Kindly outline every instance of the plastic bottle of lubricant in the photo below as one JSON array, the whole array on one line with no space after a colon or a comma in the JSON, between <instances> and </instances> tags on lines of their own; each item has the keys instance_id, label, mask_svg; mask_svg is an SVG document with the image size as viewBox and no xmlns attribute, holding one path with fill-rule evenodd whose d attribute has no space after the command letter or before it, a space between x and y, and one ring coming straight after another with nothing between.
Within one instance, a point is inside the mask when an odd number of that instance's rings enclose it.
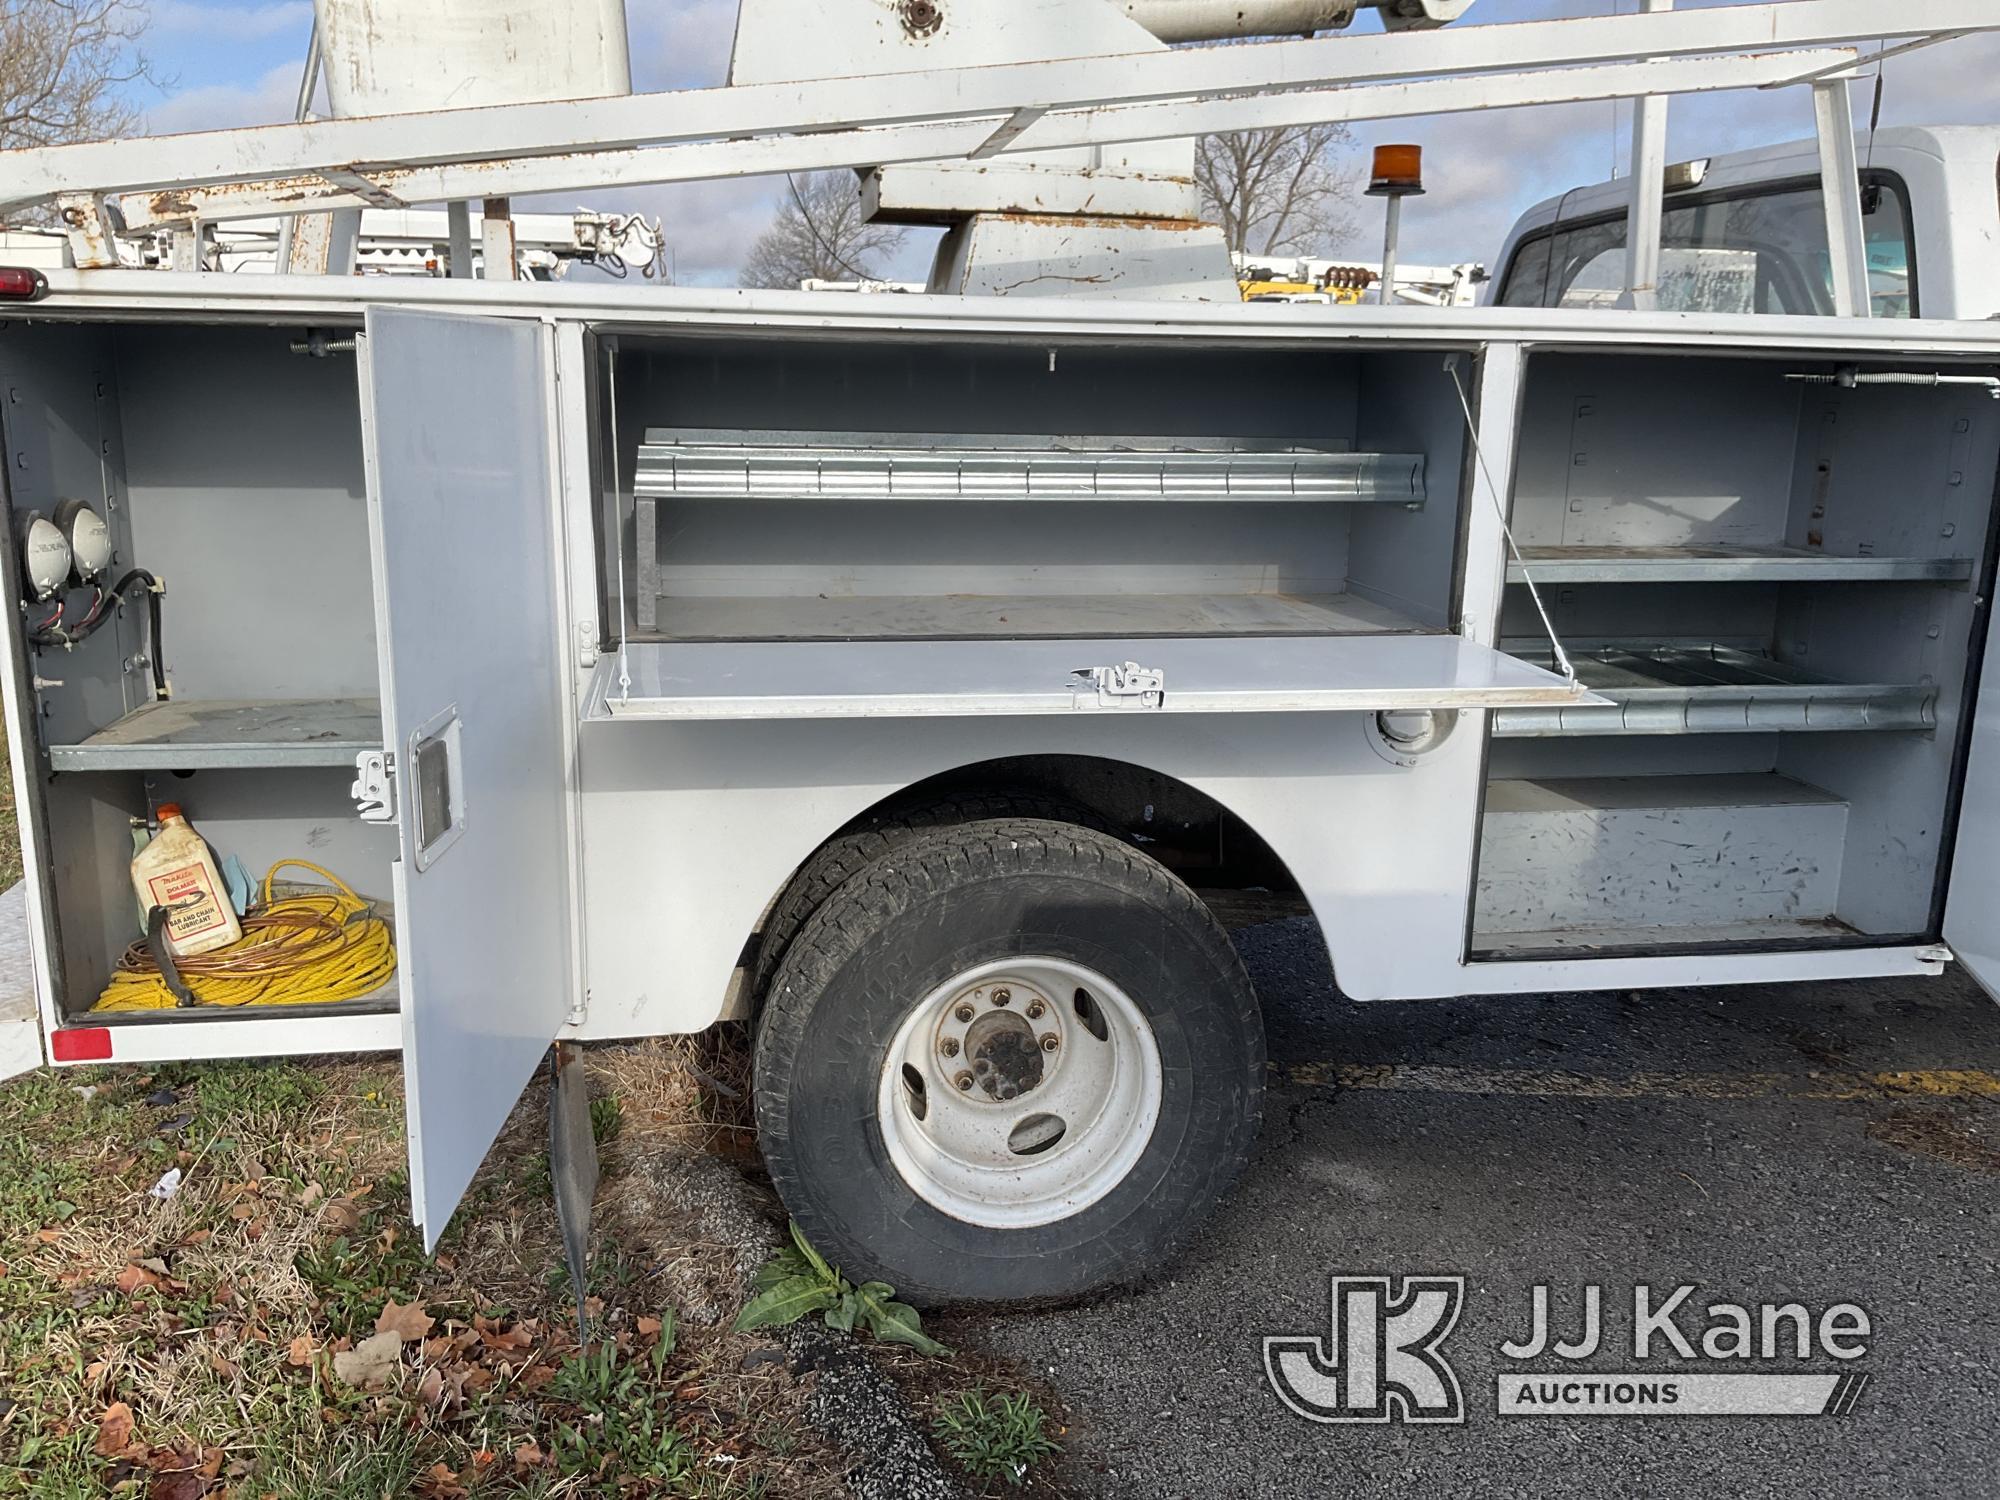
<instances>
[{"instance_id":1,"label":"plastic bottle of lubricant","mask_svg":"<svg viewBox=\"0 0 2000 1500\"><path fill-rule=\"evenodd\" d=\"M176 957L189 957L224 947L241 939L241 928L212 852L198 833L189 825L179 805L170 803L158 806L159 833L131 860L131 875L142 911L163 906L168 912L165 933L168 949Z\"/></svg>"}]
</instances>

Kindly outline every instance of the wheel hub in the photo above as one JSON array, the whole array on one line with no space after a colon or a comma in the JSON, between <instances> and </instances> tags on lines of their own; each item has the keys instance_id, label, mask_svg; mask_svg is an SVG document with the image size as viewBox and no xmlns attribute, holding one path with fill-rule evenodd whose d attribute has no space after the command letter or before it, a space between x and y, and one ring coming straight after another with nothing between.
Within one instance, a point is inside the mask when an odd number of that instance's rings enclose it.
<instances>
[{"instance_id":1,"label":"wheel hub","mask_svg":"<svg viewBox=\"0 0 2000 1500\"><path fill-rule=\"evenodd\" d=\"M958 1218L995 1227L1045 1223L1077 1213L1112 1189L1142 1154L1158 1117L1163 1083L1151 1026L1140 1007L1104 974L1069 960L1025 957L982 964L940 985L912 1009L885 1057L878 1118L891 1160L906 1182L926 1201Z\"/></svg>"},{"instance_id":2,"label":"wheel hub","mask_svg":"<svg viewBox=\"0 0 2000 1500\"><path fill-rule=\"evenodd\" d=\"M1061 1018L1047 997L1017 980L1008 985L977 985L948 998L941 1007L934 1048L954 1088L973 1099L1009 1104L1039 1087L1063 1042Z\"/></svg>"}]
</instances>

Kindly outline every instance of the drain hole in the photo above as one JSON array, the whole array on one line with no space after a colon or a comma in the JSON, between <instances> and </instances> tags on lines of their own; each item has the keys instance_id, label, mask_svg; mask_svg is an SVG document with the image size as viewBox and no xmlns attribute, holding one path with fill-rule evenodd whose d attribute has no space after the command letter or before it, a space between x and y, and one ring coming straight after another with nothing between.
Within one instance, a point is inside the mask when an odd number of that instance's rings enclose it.
<instances>
[{"instance_id":1,"label":"drain hole","mask_svg":"<svg viewBox=\"0 0 2000 1500\"><path fill-rule=\"evenodd\" d=\"M1086 1030L1099 1041L1108 1040L1108 1028L1105 1020L1092 996L1085 989L1077 988L1074 993L1073 1004L1076 1015Z\"/></svg>"},{"instance_id":2,"label":"drain hole","mask_svg":"<svg viewBox=\"0 0 2000 1500\"><path fill-rule=\"evenodd\" d=\"M1009 1132L1008 1145L1014 1155L1029 1156L1046 1151L1058 1143L1066 1131L1066 1122L1053 1114L1039 1113L1024 1118Z\"/></svg>"},{"instance_id":3,"label":"drain hole","mask_svg":"<svg viewBox=\"0 0 2000 1500\"><path fill-rule=\"evenodd\" d=\"M922 1121L927 1117L927 1100L924 1082L921 1073L913 1066L907 1063L902 1066L902 1078L907 1091L912 1112L917 1120Z\"/></svg>"}]
</instances>

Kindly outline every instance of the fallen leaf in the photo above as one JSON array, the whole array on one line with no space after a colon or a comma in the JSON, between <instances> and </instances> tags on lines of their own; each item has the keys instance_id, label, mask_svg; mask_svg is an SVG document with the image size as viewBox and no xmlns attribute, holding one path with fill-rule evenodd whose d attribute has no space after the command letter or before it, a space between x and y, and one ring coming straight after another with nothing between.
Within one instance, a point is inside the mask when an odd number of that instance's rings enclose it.
<instances>
[{"instance_id":1,"label":"fallen leaf","mask_svg":"<svg viewBox=\"0 0 2000 1500\"><path fill-rule=\"evenodd\" d=\"M289 1344L286 1359L287 1364L295 1368L302 1368L310 1365L315 1345L311 1334L302 1334L293 1338Z\"/></svg>"},{"instance_id":2,"label":"fallen leaf","mask_svg":"<svg viewBox=\"0 0 2000 1500\"><path fill-rule=\"evenodd\" d=\"M37 1231L35 1237L38 1242L45 1245L56 1244L61 1238L61 1232L51 1228L44 1228Z\"/></svg>"},{"instance_id":3,"label":"fallen leaf","mask_svg":"<svg viewBox=\"0 0 2000 1500\"><path fill-rule=\"evenodd\" d=\"M197 1500L208 1493L210 1483L201 1474L184 1469L157 1474L147 1490L147 1500Z\"/></svg>"},{"instance_id":4,"label":"fallen leaf","mask_svg":"<svg viewBox=\"0 0 2000 1500\"><path fill-rule=\"evenodd\" d=\"M199 1246L208 1242L212 1237L213 1231L206 1229L199 1229L191 1232L183 1237L179 1242L180 1246L190 1248Z\"/></svg>"},{"instance_id":5,"label":"fallen leaf","mask_svg":"<svg viewBox=\"0 0 2000 1500\"><path fill-rule=\"evenodd\" d=\"M230 1209L228 1217L233 1220L241 1221L249 1219L257 1213L257 1205L249 1202L240 1202Z\"/></svg>"},{"instance_id":6,"label":"fallen leaf","mask_svg":"<svg viewBox=\"0 0 2000 1500\"><path fill-rule=\"evenodd\" d=\"M122 1455L132 1441L134 1432L134 1420L130 1406L122 1401L108 1406L101 1420L93 1451L100 1457L113 1458Z\"/></svg>"},{"instance_id":7,"label":"fallen leaf","mask_svg":"<svg viewBox=\"0 0 2000 1500\"><path fill-rule=\"evenodd\" d=\"M129 1264L118 1273L115 1283L119 1291L129 1297L145 1288L158 1287L164 1279L161 1274L139 1264Z\"/></svg>"},{"instance_id":8,"label":"fallen leaf","mask_svg":"<svg viewBox=\"0 0 2000 1500\"><path fill-rule=\"evenodd\" d=\"M316 1182L307 1185L302 1191L299 1197L299 1202L301 1207L309 1208L317 1204L324 1195L324 1189L322 1185Z\"/></svg>"},{"instance_id":9,"label":"fallen leaf","mask_svg":"<svg viewBox=\"0 0 2000 1500\"><path fill-rule=\"evenodd\" d=\"M518 1445L513 1454L513 1460L516 1465L529 1468L541 1466L545 1461L545 1455L534 1440L528 1440Z\"/></svg>"},{"instance_id":10,"label":"fallen leaf","mask_svg":"<svg viewBox=\"0 0 2000 1500\"><path fill-rule=\"evenodd\" d=\"M233 1381L239 1373L239 1367L220 1353L210 1352L209 1359L212 1370L222 1378Z\"/></svg>"},{"instance_id":11,"label":"fallen leaf","mask_svg":"<svg viewBox=\"0 0 2000 1500\"><path fill-rule=\"evenodd\" d=\"M401 1334L391 1331L377 1334L363 1341L352 1350L334 1354L333 1366L335 1376L346 1384L366 1389L379 1389L393 1383L400 1374Z\"/></svg>"},{"instance_id":12,"label":"fallen leaf","mask_svg":"<svg viewBox=\"0 0 2000 1500\"><path fill-rule=\"evenodd\" d=\"M422 1341L434 1326L434 1320L424 1312L421 1303L399 1304L390 1298L386 1303L375 1323L377 1333L395 1331L405 1342L414 1343Z\"/></svg>"},{"instance_id":13,"label":"fallen leaf","mask_svg":"<svg viewBox=\"0 0 2000 1500\"><path fill-rule=\"evenodd\" d=\"M322 1218L326 1226L336 1234L350 1233L358 1228L361 1216L358 1206L348 1198L339 1198L329 1202Z\"/></svg>"},{"instance_id":14,"label":"fallen leaf","mask_svg":"<svg viewBox=\"0 0 2000 1500\"><path fill-rule=\"evenodd\" d=\"M487 1449L476 1450L472 1455L472 1461L476 1467L484 1468L494 1463L498 1456L493 1450Z\"/></svg>"},{"instance_id":15,"label":"fallen leaf","mask_svg":"<svg viewBox=\"0 0 2000 1500\"><path fill-rule=\"evenodd\" d=\"M457 1474L442 1462L434 1464L420 1485L419 1493L433 1497L437 1500L457 1500L469 1493L459 1481Z\"/></svg>"},{"instance_id":16,"label":"fallen leaf","mask_svg":"<svg viewBox=\"0 0 2000 1500\"><path fill-rule=\"evenodd\" d=\"M648 1316L639 1316L635 1322L636 1330L640 1336L649 1340L656 1338L662 1330L663 1326L662 1320Z\"/></svg>"}]
</instances>

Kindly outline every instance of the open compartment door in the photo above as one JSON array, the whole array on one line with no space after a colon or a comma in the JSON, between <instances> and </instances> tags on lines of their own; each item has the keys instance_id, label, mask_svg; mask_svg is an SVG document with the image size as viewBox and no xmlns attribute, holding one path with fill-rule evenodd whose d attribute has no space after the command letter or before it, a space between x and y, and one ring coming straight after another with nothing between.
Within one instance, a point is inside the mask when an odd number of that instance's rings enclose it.
<instances>
[{"instance_id":1,"label":"open compartment door","mask_svg":"<svg viewBox=\"0 0 2000 1500\"><path fill-rule=\"evenodd\" d=\"M432 1247L570 1008L566 717L556 644L557 575L547 335L537 323L369 308L361 364L385 747L399 841L394 873L413 1213Z\"/></svg>"},{"instance_id":2,"label":"open compartment door","mask_svg":"<svg viewBox=\"0 0 2000 1500\"><path fill-rule=\"evenodd\" d=\"M600 659L584 715L594 720L1007 715L1124 709L1185 712L1357 711L1577 705L1602 702L1550 672L1455 635L1405 634L1340 636L908 641L641 643Z\"/></svg>"},{"instance_id":3,"label":"open compartment door","mask_svg":"<svg viewBox=\"0 0 2000 1500\"><path fill-rule=\"evenodd\" d=\"M1972 977L1995 999L2000 999L2000 615L1988 623L1979 688L1973 710L1971 739L1942 932L1944 939Z\"/></svg>"}]
</instances>

